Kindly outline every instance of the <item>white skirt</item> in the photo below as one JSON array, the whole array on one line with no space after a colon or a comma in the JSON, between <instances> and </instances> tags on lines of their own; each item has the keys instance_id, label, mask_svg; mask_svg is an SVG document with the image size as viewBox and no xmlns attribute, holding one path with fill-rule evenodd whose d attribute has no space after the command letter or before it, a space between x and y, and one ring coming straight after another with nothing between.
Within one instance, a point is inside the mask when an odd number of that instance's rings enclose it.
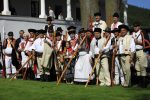
<instances>
[{"instance_id":1,"label":"white skirt","mask_svg":"<svg viewBox=\"0 0 150 100\"><path fill-rule=\"evenodd\" d=\"M75 69L74 80L76 82L86 82L87 81L92 70L92 67L90 62L91 56L91 55L84 52L80 52L79 54L79 58L76 63L75 65ZM93 78L94 77L90 78L93 79Z\"/></svg>"}]
</instances>

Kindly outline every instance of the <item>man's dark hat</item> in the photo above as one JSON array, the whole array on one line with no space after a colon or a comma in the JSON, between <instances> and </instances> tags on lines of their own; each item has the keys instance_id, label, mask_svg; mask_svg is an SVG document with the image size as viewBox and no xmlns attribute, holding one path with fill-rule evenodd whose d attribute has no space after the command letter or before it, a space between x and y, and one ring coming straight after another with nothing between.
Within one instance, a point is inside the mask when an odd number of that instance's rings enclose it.
<instances>
[{"instance_id":1,"label":"man's dark hat","mask_svg":"<svg viewBox=\"0 0 150 100\"><path fill-rule=\"evenodd\" d=\"M47 17L47 21L52 21L52 17Z\"/></svg>"},{"instance_id":2,"label":"man's dark hat","mask_svg":"<svg viewBox=\"0 0 150 100\"><path fill-rule=\"evenodd\" d=\"M95 16L101 16L101 13L98 12L93 15Z\"/></svg>"},{"instance_id":3,"label":"man's dark hat","mask_svg":"<svg viewBox=\"0 0 150 100\"><path fill-rule=\"evenodd\" d=\"M8 32L8 36L13 36L13 32Z\"/></svg>"},{"instance_id":4,"label":"man's dark hat","mask_svg":"<svg viewBox=\"0 0 150 100\"><path fill-rule=\"evenodd\" d=\"M101 33L102 31L102 29L100 28L96 28L95 27L94 32L98 32Z\"/></svg>"},{"instance_id":5,"label":"man's dark hat","mask_svg":"<svg viewBox=\"0 0 150 100\"><path fill-rule=\"evenodd\" d=\"M31 32L35 33L38 32L34 29L28 29L29 34Z\"/></svg>"},{"instance_id":6,"label":"man's dark hat","mask_svg":"<svg viewBox=\"0 0 150 100\"><path fill-rule=\"evenodd\" d=\"M124 25L120 25L119 28L119 30L120 32L122 28L127 29L125 30L129 31L129 27L128 26L123 24Z\"/></svg>"},{"instance_id":7,"label":"man's dark hat","mask_svg":"<svg viewBox=\"0 0 150 100\"><path fill-rule=\"evenodd\" d=\"M113 15L113 17L115 17L119 18L119 15L116 11Z\"/></svg>"},{"instance_id":8,"label":"man's dark hat","mask_svg":"<svg viewBox=\"0 0 150 100\"><path fill-rule=\"evenodd\" d=\"M62 32L63 31L61 27L58 27L56 31Z\"/></svg>"}]
</instances>

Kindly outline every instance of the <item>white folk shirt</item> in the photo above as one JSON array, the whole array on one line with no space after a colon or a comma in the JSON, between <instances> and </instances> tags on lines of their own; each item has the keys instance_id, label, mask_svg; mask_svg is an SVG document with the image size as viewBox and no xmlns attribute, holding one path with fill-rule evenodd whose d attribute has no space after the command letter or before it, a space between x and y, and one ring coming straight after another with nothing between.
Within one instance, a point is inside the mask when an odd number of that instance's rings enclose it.
<instances>
[{"instance_id":1,"label":"white folk shirt","mask_svg":"<svg viewBox=\"0 0 150 100\"><path fill-rule=\"evenodd\" d=\"M120 22L116 22L118 23L112 23L111 26L111 30L115 30L113 29L120 27L118 26L123 24Z\"/></svg>"},{"instance_id":2,"label":"white folk shirt","mask_svg":"<svg viewBox=\"0 0 150 100\"><path fill-rule=\"evenodd\" d=\"M119 40L118 44L119 42L118 46L119 44L119 54L129 54L135 52L135 48L136 49L134 40L131 35L127 35L123 37L120 37Z\"/></svg>"},{"instance_id":3,"label":"white folk shirt","mask_svg":"<svg viewBox=\"0 0 150 100\"><path fill-rule=\"evenodd\" d=\"M55 15L53 10L49 10L49 16L53 18L55 18Z\"/></svg>"},{"instance_id":4,"label":"white folk shirt","mask_svg":"<svg viewBox=\"0 0 150 100\"><path fill-rule=\"evenodd\" d=\"M32 46L32 50L35 50L36 52L43 53L44 49L44 42L45 38L39 38L35 40ZM52 44L50 40L46 38L47 41L51 44Z\"/></svg>"},{"instance_id":5,"label":"white folk shirt","mask_svg":"<svg viewBox=\"0 0 150 100\"><path fill-rule=\"evenodd\" d=\"M30 38L28 42L25 47L24 51L32 51L32 47L31 49L33 42L34 38Z\"/></svg>"},{"instance_id":6,"label":"white folk shirt","mask_svg":"<svg viewBox=\"0 0 150 100\"><path fill-rule=\"evenodd\" d=\"M103 37L104 30L107 28L107 25L105 21L101 20L98 22L93 22L93 32L95 28L101 28L102 30L101 37Z\"/></svg>"},{"instance_id":7,"label":"white folk shirt","mask_svg":"<svg viewBox=\"0 0 150 100\"><path fill-rule=\"evenodd\" d=\"M138 40L138 41L142 42L142 38L141 31L140 29L138 32L133 32L132 36L133 38ZM143 46L136 44L136 49L143 49Z\"/></svg>"},{"instance_id":8,"label":"white folk shirt","mask_svg":"<svg viewBox=\"0 0 150 100\"><path fill-rule=\"evenodd\" d=\"M96 41L98 41L94 38L93 38L90 45L90 51L92 54L93 59L95 54L99 54L100 49L101 50L105 50L103 49L105 42L106 44L106 39L104 38L99 39L98 42L98 46L96 45Z\"/></svg>"}]
</instances>

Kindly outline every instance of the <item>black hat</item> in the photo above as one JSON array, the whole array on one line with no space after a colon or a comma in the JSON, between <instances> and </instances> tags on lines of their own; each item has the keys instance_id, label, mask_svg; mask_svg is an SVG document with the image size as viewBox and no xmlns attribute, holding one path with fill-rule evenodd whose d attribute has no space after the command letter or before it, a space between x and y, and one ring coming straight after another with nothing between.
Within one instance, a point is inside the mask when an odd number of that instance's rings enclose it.
<instances>
[{"instance_id":1,"label":"black hat","mask_svg":"<svg viewBox=\"0 0 150 100\"><path fill-rule=\"evenodd\" d=\"M62 32L63 31L61 27L58 27L56 31Z\"/></svg>"},{"instance_id":2,"label":"black hat","mask_svg":"<svg viewBox=\"0 0 150 100\"><path fill-rule=\"evenodd\" d=\"M81 28L78 33L84 33L85 32L84 28Z\"/></svg>"},{"instance_id":3,"label":"black hat","mask_svg":"<svg viewBox=\"0 0 150 100\"><path fill-rule=\"evenodd\" d=\"M119 25L118 29L119 27L119 31L121 31L122 28L127 29L125 30L129 31L129 27L128 26L123 24L124 25Z\"/></svg>"},{"instance_id":4,"label":"black hat","mask_svg":"<svg viewBox=\"0 0 150 100\"><path fill-rule=\"evenodd\" d=\"M38 34L45 34L46 32L46 30L40 29L42 30L37 30Z\"/></svg>"},{"instance_id":5,"label":"black hat","mask_svg":"<svg viewBox=\"0 0 150 100\"><path fill-rule=\"evenodd\" d=\"M113 17L115 17L119 18L119 15L116 11L113 15Z\"/></svg>"},{"instance_id":6,"label":"black hat","mask_svg":"<svg viewBox=\"0 0 150 100\"><path fill-rule=\"evenodd\" d=\"M13 36L13 32L8 32L8 36Z\"/></svg>"},{"instance_id":7,"label":"black hat","mask_svg":"<svg viewBox=\"0 0 150 100\"><path fill-rule=\"evenodd\" d=\"M138 22L134 22L133 25L134 27L141 26L140 22L136 21Z\"/></svg>"},{"instance_id":8,"label":"black hat","mask_svg":"<svg viewBox=\"0 0 150 100\"><path fill-rule=\"evenodd\" d=\"M52 21L52 17L47 17L47 21Z\"/></svg>"},{"instance_id":9,"label":"black hat","mask_svg":"<svg viewBox=\"0 0 150 100\"><path fill-rule=\"evenodd\" d=\"M68 30L68 34L75 34L76 32L76 27L72 26L70 26L66 29Z\"/></svg>"},{"instance_id":10,"label":"black hat","mask_svg":"<svg viewBox=\"0 0 150 100\"><path fill-rule=\"evenodd\" d=\"M101 33L102 31L102 29L100 28L96 28L95 27L94 32L98 32Z\"/></svg>"},{"instance_id":11,"label":"black hat","mask_svg":"<svg viewBox=\"0 0 150 100\"><path fill-rule=\"evenodd\" d=\"M28 29L29 34L31 32L35 33L38 32L34 29Z\"/></svg>"},{"instance_id":12,"label":"black hat","mask_svg":"<svg viewBox=\"0 0 150 100\"><path fill-rule=\"evenodd\" d=\"M112 32L110 28L108 27L103 31L110 33Z\"/></svg>"},{"instance_id":13,"label":"black hat","mask_svg":"<svg viewBox=\"0 0 150 100\"><path fill-rule=\"evenodd\" d=\"M101 16L101 13L98 12L93 15L95 16Z\"/></svg>"},{"instance_id":14,"label":"black hat","mask_svg":"<svg viewBox=\"0 0 150 100\"><path fill-rule=\"evenodd\" d=\"M114 30L112 30L112 33L119 32L119 29L118 28L114 28Z\"/></svg>"},{"instance_id":15,"label":"black hat","mask_svg":"<svg viewBox=\"0 0 150 100\"><path fill-rule=\"evenodd\" d=\"M60 32L56 32L56 37L59 36L61 36L61 33Z\"/></svg>"},{"instance_id":16,"label":"black hat","mask_svg":"<svg viewBox=\"0 0 150 100\"><path fill-rule=\"evenodd\" d=\"M66 29L69 31L75 31L76 29L77 28L73 26L70 26Z\"/></svg>"}]
</instances>

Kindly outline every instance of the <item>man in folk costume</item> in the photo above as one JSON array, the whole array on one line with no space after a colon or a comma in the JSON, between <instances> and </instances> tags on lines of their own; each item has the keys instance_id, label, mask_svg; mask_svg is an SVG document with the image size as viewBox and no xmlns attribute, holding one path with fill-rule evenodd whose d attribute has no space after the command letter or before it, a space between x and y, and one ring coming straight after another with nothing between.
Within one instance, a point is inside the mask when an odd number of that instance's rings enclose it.
<instances>
[{"instance_id":1,"label":"man in folk costume","mask_svg":"<svg viewBox=\"0 0 150 100\"><path fill-rule=\"evenodd\" d=\"M44 50L44 43L47 43L50 47L52 45L51 41L43 36L47 33L46 32L45 30L38 30L39 36L40 37L36 39L33 44L32 47L33 52L34 56L38 57L37 58L37 62L38 66L37 71L37 75L40 76L41 81L48 81L49 79L50 72L48 67L47 69L47 66L42 66L42 58Z\"/></svg>"},{"instance_id":2,"label":"man in folk costume","mask_svg":"<svg viewBox=\"0 0 150 100\"><path fill-rule=\"evenodd\" d=\"M13 38L13 32L9 32L8 34L8 38L4 40L3 48L4 50L5 62L6 74L6 78L10 78L11 76L12 75L16 73L16 68L13 63L12 60L13 60L12 57L12 53L14 53L16 52L13 52L13 48L14 50L16 40ZM16 58L15 60L17 60Z\"/></svg>"},{"instance_id":3,"label":"man in folk costume","mask_svg":"<svg viewBox=\"0 0 150 100\"><path fill-rule=\"evenodd\" d=\"M56 36L58 31L59 32L61 36L62 43L62 47L61 45L62 48L62 52L64 50L65 44L67 40L66 37L67 39L66 35L63 34L63 29L60 27L58 27L56 31Z\"/></svg>"},{"instance_id":4,"label":"man in folk costume","mask_svg":"<svg viewBox=\"0 0 150 100\"><path fill-rule=\"evenodd\" d=\"M103 31L99 28L95 28L94 33L94 37L92 41L90 46L90 50L92 53L92 57L95 58L95 62L100 52L102 54L100 58L100 61L97 63L96 68L96 72L97 80L101 81L100 82L100 86L105 86L103 85L110 86L111 83L110 78L109 68L108 63L108 59L105 53L107 52L108 48L107 46L106 46L108 42L109 41L105 39L107 38L102 38L101 35L101 31Z\"/></svg>"},{"instance_id":5,"label":"man in folk costume","mask_svg":"<svg viewBox=\"0 0 150 100\"><path fill-rule=\"evenodd\" d=\"M115 76L114 74L114 80L113 80L115 85L119 85L119 84L123 85L124 83L124 77L123 70L121 66L118 57L119 59L118 54L118 48L117 50L118 41L120 37L119 29L117 28L116 28L113 30L111 31L113 32L115 37L113 38L115 39L113 44L112 45L113 49L113 53L115 53L116 52L114 61L115 65L114 63L115 66L114 68L114 72Z\"/></svg>"},{"instance_id":6,"label":"man in folk costume","mask_svg":"<svg viewBox=\"0 0 150 100\"><path fill-rule=\"evenodd\" d=\"M118 28L119 25L123 25L122 24L119 20L119 14L117 12L113 14L113 23L111 25L111 30L115 30L113 29Z\"/></svg>"},{"instance_id":7,"label":"man in folk costume","mask_svg":"<svg viewBox=\"0 0 150 100\"><path fill-rule=\"evenodd\" d=\"M57 76L60 75L61 71L63 70L62 62L63 63L63 50L62 50L62 43L63 43L63 40L61 40L61 33L58 31L58 32L56 32L56 42L54 47L54 49L56 53L56 58L54 58L55 60L54 63L55 63L56 74L57 74ZM57 78L58 78L58 77Z\"/></svg>"},{"instance_id":8,"label":"man in folk costume","mask_svg":"<svg viewBox=\"0 0 150 100\"><path fill-rule=\"evenodd\" d=\"M119 47L119 60L120 60L123 71L124 77L125 77L125 81L123 85L125 87L129 87L131 84L130 85L131 81L131 72L130 68L133 63L133 59L136 47L134 39L132 36L127 34L129 30L129 27L126 25L120 25L119 28L121 36L119 39L118 43Z\"/></svg>"},{"instance_id":9,"label":"man in folk costume","mask_svg":"<svg viewBox=\"0 0 150 100\"><path fill-rule=\"evenodd\" d=\"M78 46L79 56L77 61L75 65L75 69L74 80L76 82L85 82L87 81L90 74L92 70L91 61L92 61L91 54L89 54L89 50L90 50L89 46L86 40L86 38L81 46ZM79 31L79 39L78 37L79 44L81 42L86 35L84 28L81 28Z\"/></svg>"},{"instance_id":10,"label":"man in folk costume","mask_svg":"<svg viewBox=\"0 0 150 100\"><path fill-rule=\"evenodd\" d=\"M47 25L45 25L44 30L46 30L47 34L46 33L47 37L49 37L52 41L53 38L55 30L56 31L55 27L52 23L53 19L52 21L52 17L47 17L47 18L46 22L47 20Z\"/></svg>"},{"instance_id":11,"label":"man in folk costume","mask_svg":"<svg viewBox=\"0 0 150 100\"><path fill-rule=\"evenodd\" d=\"M141 29L140 23L136 22L135 22L133 26L134 26L134 31L132 35L132 36L134 39L136 45L136 49L135 56L136 54L135 59L136 59L135 64L135 68L137 72L136 74L137 76L138 85L142 87L146 87L146 80L145 78L147 74L146 69L148 66L147 57L143 50L144 48L144 40L143 42L144 37L143 33Z\"/></svg>"},{"instance_id":12,"label":"man in folk costume","mask_svg":"<svg viewBox=\"0 0 150 100\"><path fill-rule=\"evenodd\" d=\"M101 13L95 13L94 15L96 20L97 21L93 22L93 32L95 28L101 28L102 30L101 37L103 37L103 33L105 32L103 32L107 27L107 25L105 21L101 20Z\"/></svg>"},{"instance_id":13,"label":"man in folk costume","mask_svg":"<svg viewBox=\"0 0 150 100\"><path fill-rule=\"evenodd\" d=\"M25 39L23 39L24 30L20 30L19 33L20 37L16 40L15 47L15 48L17 51L19 55L17 56L19 56L19 60L23 59L21 57L21 52L18 51L18 49L20 42L21 42Z\"/></svg>"}]
</instances>

